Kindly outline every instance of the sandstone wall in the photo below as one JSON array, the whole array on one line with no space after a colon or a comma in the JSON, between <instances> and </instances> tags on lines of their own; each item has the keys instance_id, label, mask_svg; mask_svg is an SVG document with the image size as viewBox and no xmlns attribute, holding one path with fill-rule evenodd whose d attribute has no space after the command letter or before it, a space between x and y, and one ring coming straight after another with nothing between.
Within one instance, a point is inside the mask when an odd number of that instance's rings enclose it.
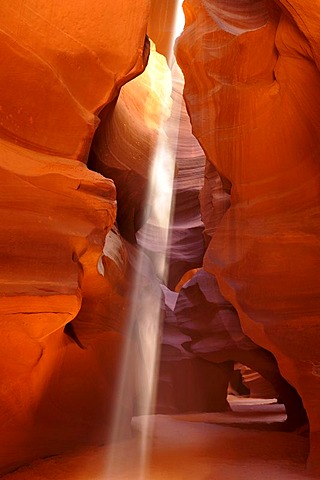
<instances>
[{"instance_id":1,"label":"sandstone wall","mask_svg":"<svg viewBox=\"0 0 320 480\"><path fill-rule=\"evenodd\" d=\"M75 1L1 1L0 128L1 205L0 210L1 262L0 319L2 342L0 361L2 376L0 395L0 442L2 471L41 456L55 454L75 445L105 441L117 375L117 363L122 341L125 307L127 264L116 259L124 255L121 237L111 253L109 240L100 263L105 265L105 275L100 274L97 267L107 233L114 224L116 213L116 192L113 182L90 170L85 165L93 135L99 122L98 112L118 94L120 86L144 70L148 53L148 45L145 40L149 1L104 2L97 0L86 4ZM133 412L130 398L124 407L128 420Z\"/></svg>"},{"instance_id":2,"label":"sandstone wall","mask_svg":"<svg viewBox=\"0 0 320 480\"><path fill-rule=\"evenodd\" d=\"M179 40L177 51L179 63L186 77L185 96L194 131L208 158L231 186L231 205L214 234L204 259L204 268L217 276L222 293L237 308L244 332L258 344L272 351L276 357L283 374L301 394L311 425L311 449L309 465L319 469L320 430L319 409L320 391L319 368L319 328L320 298L318 275L320 258L319 231L319 94L320 81L319 66L319 21L320 9L317 3L296 1L228 1L186 0L184 7L186 15L186 28Z\"/></svg>"}]
</instances>

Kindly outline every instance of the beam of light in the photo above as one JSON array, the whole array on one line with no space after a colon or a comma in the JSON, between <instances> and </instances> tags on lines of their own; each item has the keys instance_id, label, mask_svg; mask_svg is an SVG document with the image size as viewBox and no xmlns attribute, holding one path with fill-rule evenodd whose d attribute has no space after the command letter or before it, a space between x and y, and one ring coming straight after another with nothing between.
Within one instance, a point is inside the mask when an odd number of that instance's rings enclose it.
<instances>
[{"instance_id":1,"label":"beam of light","mask_svg":"<svg viewBox=\"0 0 320 480\"><path fill-rule=\"evenodd\" d=\"M141 247L132 259L135 264L135 275L127 334L118 382L117 399L114 412L106 476L108 480L120 478L120 471L126 460L125 455L121 448L121 440L128 417L124 418L122 408L131 394L128 386L132 384L132 375L135 375L138 404L138 414L143 415L141 429L138 440L139 446L135 454L135 468L131 478L135 480L150 480L147 470L152 438L152 415L154 407L158 377L159 355L161 336L161 309L162 295L158 281L153 283L154 273L147 274L150 269L150 260ZM160 280L165 283L167 272L167 251L173 201L173 185L182 96L180 94L180 103L176 101L175 110L168 121L167 116L167 105L163 106L157 143L153 156L147 196L147 203L150 207L150 216L142 231L141 243L147 243L147 239L153 237L156 227L158 252L155 268ZM177 0L175 22L171 40L171 49L172 53L168 59L168 64L171 69L174 65L173 47L176 37L181 33L184 23L184 18L182 8L182 0Z\"/></svg>"}]
</instances>

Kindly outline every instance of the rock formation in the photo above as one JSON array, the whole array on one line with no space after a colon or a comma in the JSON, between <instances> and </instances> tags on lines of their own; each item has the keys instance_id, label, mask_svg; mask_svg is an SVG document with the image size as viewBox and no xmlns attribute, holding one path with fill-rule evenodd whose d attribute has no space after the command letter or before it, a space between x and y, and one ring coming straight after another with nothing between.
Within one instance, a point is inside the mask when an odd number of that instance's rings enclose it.
<instances>
[{"instance_id":1,"label":"rock formation","mask_svg":"<svg viewBox=\"0 0 320 480\"><path fill-rule=\"evenodd\" d=\"M283 427L290 430L300 427L306 423L306 415L300 397L294 389L280 374L277 363L272 354L257 345L243 333L237 312L229 302L222 296L215 276L202 269L197 269L191 279L180 290L174 309L179 330L186 335L190 335L190 340L182 344L185 349L200 358L219 365L221 369L225 371L225 389L217 390L217 394L226 400L228 381L230 381L234 362L238 362L253 369L259 373L272 384L275 390L285 405L287 414L287 419Z\"/></svg>"},{"instance_id":2,"label":"rock formation","mask_svg":"<svg viewBox=\"0 0 320 480\"><path fill-rule=\"evenodd\" d=\"M184 347L191 339L188 333L179 328L179 317L176 313L176 303L179 298L177 293L163 286L165 304L164 321L161 339L161 349L159 373L158 395L157 399L156 412L161 413L208 412L224 411L230 409L226 398L228 385L233 369L233 361L219 362L208 362ZM199 307L192 305L194 311Z\"/></svg>"},{"instance_id":3,"label":"rock formation","mask_svg":"<svg viewBox=\"0 0 320 480\"><path fill-rule=\"evenodd\" d=\"M203 223L201 219L199 199L199 194L204 182L204 172L205 156L197 141L192 134L190 122L182 96L184 82L181 70L175 65L172 69L172 106L171 113L164 125L170 147L174 157L175 165L175 176L173 182L173 194L172 217L169 234L169 244L167 248L168 276L164 281L169 288L174 289L178 281L184 273L194 267L201 267L204 253ZM154 258L159 254L164 254L161 250L162 226L158 224L151 218L148 223L152 224L152 228L147 232L148 225L142 227L137 236L140 244L149 255Z\"/></svg>"},{"instance_id":4,"label":"rock formation","mask_svg":"<svg viewBox=\"0 0 320 480\"><path fill-rule=\"evenodd\" d=\"M175 34L174 29L177 6L176 0L160 0L162 1L153 0L151 3L151 8L147 31L148 35L156 45L158 52L167 57L168 61L172 56L172 43L174 39L173 37Z\"/></svg>"},{"instance_id":5,"label":"rock formation","mask_svg":"<svg viewBox=\"0 0 320 480\"><path fill-rule=\"evenodd\" d=\"M99 122L98 114L118 93L120 86L141 72L146 64L148 48L145 38L149 1L127 1L121 3L94 1L87 5L74 1L66 3L28 0L11 2L5 0L1 3L0 158L2 202L1 207L1 271L0 320L2 332L2 347L0 357L2 376L0 396L1 438L0 443L2 472L39 456L55 454L75 445L105 441L117 371L117 364L122 342L127 266L121 239L116 233L107 237L105 256L101 257L105 237L114 223L116 212L116 194L113 182L90 170L85 165L93 135ZM123 407L129 421L133 410L129 400ZM99 257L101 273L104 264L104 277L98 271Z\"/></svg>"},{"instance_id":6,"label":"rock formation","mask_svg":"<svg viewBox=\"0 0 320 480\"><path fill-rule=\"evenodd\" d=\"M120 6L111 2L106 9L104 3L98 0L87 6L80 7L75 1L63 5L58 2L48 3L43 0L22 2L18 0L15 5L7 1L2 2L1 9L2 16L1 27L2 62L1 89L1 138L9 140L31 149L70 158L86 161L89 146L98 123L97 113L116 96L121 85L141 72L145 65L144 43L149 2L145 1L140 3L124 1ZM126 23L121 21L121 17L126 19ZM43 79L40 86L38 78ZM34 95L35 84L37 93Z\"/></svg>"},{"instance_id":7,"label":"rock formation","mask_svg":"<svg viewBox=\"0 0 320 480\"><path fill-rule=\"evenodd\" d=\"M151 162L163 124L170 113L171 74L165 61L146 38L147 29L161 53L168 54L175 10L175 1L125 0L121 2L76 2L3 0L1 6L0 122L1 250L0 322L2 329L0 409L0 474L40 456L53 455L78 445L103 443L109 436L119 374L119 363L125 340L132 280L136 266L136 236L147 217L146 192ZM224 332L246 343L242 351L263 350L269 358L276 358L282 374L300 394L309 417L311 429L310 466L319 470L320 442L319 265L319 169L318 164L320 111L317 93L320 86L319 27L320 7L310 0L185 0L186 28L177 45L178 58L186 79L185 96L193 130L205 154L191 138L186 113L181 115L178 148L177 197L169 282L171 289L186 270L202 263L203 245L198 196L205 157L205 178L200 198L207 250L203 267L217 284L201 291L192 279L179 293L165 292L171 299L164 331L161 374L166 383L160 403L172 402L174 412L188 409L211 410L217 375L225 392L230 371L230 357L219 357L215 348L220 337L210 335L211 313L220 315L212 304L219 303L224 316L239 317L241 324L229 323ZM130 433L130 418L135 411L134 372L130 370L121 409L125 436ZM209 316L186 321L184 295L196 288L198 297L208 294L200 306ZM156 252L156 233L142 247ZM179 330L173 312L176 298L182 325ZM173 103L181 101L177 77L173 92ZM158 289L146 274L144 286ZM133 340L131 353L133 370L136 346ZM216 409L226 409L225 396ZM224 369L211 363L226 361ZM175 128L179 119L172 115ZM246 362L259 371L257 364Z\"/></svg>"},{"instance_id":8,"label":"rock formation","mask_svg":"<svg viewBox=\"0 0 320 480\"><path fill-rule=\"evenodd\" d=\"M186 28L179 41L177 50L178 60L186 78L185 95L194 131L209 160L214 164L221 176L231 187L231 205L214 234L204 260L204 268L216 275L221 291L237 310L244 332L255 342L273 353L284 376L300 393L310 421L311 433L310 467L319 469L320 433L319 410L320 391L319 368L319 327L320 297L318 276L319 264L319 167L318 163L319 141L319 118L318 93L320 84L319 63L319 6L311 1L267 1L185 0Z\"/></svg>"},{"instance_id":9,"label":"rock formation","mask_svg":"<svg viewBox=\"0 0 320 480\"><path fill-rule=\"evenodd\" d=\"M148 217L146 198L151 165L157 145L161 124L169 117L171 110L171 74L164 57L156 52L153 42L147 67L143 73L123 87L117 100L104 111L102 120L95 137L91 152L89 166L106 177L114 180L117 190L117 222L122 236L132 243L136 243L136 233L142 226Z\"/></svg>"}]
</instances>

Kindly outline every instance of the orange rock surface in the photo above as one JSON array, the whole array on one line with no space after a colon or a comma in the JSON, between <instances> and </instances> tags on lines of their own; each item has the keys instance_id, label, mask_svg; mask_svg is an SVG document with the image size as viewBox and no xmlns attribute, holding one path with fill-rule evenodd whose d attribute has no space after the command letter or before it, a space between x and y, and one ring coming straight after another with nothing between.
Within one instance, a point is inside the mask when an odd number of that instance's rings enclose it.
<instances>
[{"instance_id":1,"label":"orange rock surface","mask_svg":"<svg viewBox=\"0 0 320 480\"><path fill-rule=\"evenodd\" d=\"M195 137L192 135L190 121L182 96L184 82L182 72L176 64L172 68L172 82L170 77L170 88L172 83L172 109L169 117L162 122L172 157L174 171L173 188L172 217L169 234L169 244L167 251L168 275L164 283L173 290L176 284L183 274L191 268L201 266L204 253L203 229L204 227L200 217L199 193L203 184L205 156ZM156 265L163 252L163 239L165 235L160 221L151 214L146 223L137 233L138 242L153 260Z\"/></svg>"},{"instance_id":2,"label":"orange rock surface","mask_svg":"<svg viewBox=\"0 0 320 480\"><path fill-rule=\"evenodd\" d=\"M135 234L146 220L146 196L151 165L157 145L159 132L162 123L169 117L171 110L171 88L172 84L171 75L164 56L157 52L153 43L151 41L151 49L147 67L143 73L123 87L116 102L106 109L94 139L89 164L91 168L107 177L114 180L117 190L117 221L121 235L129 241L135 243Z\"/></svg>"},{"instance_id":3,"label":"orange rock surface","mask_svg":"<svg viewBox=\"0 0 320 480\"><path fill-rule=\"evenodd\" d=\"M111 2L107 8L104 2L97 0L88 5L80 7L77 1L73 0L66 5L57 0L47 1L29 0L25 2L16 0L2 2L1 39L2 62L0 90L1 120L1 137L32 149L76 159L85 160L90 142L98 123L97 114L103 106L114 98L120 86L143 70L143 51L149 2L123 2L119 5Z\"/></svg>"},{"instance_id":4,"label":"orange rock surface","mask_svg":"<svg viewBox=\"0 0 320 480\"><path fill-rule=\"evenodd\" d=\"M216 389L216 395L226 399L226 389L231 377L234 361L249 367L258 372L267 380L272 383L278 395L282 400L286 408L287 418L283 426L286 430L293 430L304 425L306 421L306 415L300 397L295 390L281 375L276 361L273 355L253 342L250 338L243 333L237 312L233 307L221 294L216 278L200 267L180 290L174 310L178 327L181 332L190 336L190 340L182 344L186 350L207 361L217 365L226 372L225 391Z\"/></svg>"},{"instance_id":5,"label":"orange rock surface","mask_svg":"<svg viewBox=\"0 0 320 480\"><path fill-rule=\"evenodd\" d=\"M125 85L144 70L149 56L149 41L145 39L148 16L151 12L148 30L161 53L168 55L169 35L173 28L175 1L125 0L121 2L38 0L3 0L1 6L0 119L1 249L0 324L2 328L0 410L0 474L39 457L57 454L77 445L105 443L109 433L119 372L119 360L124 342L131 278L136 260L134 237L144 220L144 201L150 164L163 116L169 116L171 78L165 61L152 47L146 73ZM318 163L320 112L317 95L320 86L319 7L310 0L185 0L186 28L178 44L178 57L186 78L185 98L195 133L207 157L204 187L201 194L202 216L209 245L203 267L216 276L222 295L236 308L245 335L274 354L284 377L296 388L303 400L311 423L311 452L308 465L320 470L320 363L319 219L319 170ZM205 359L191 365L189 351L181 362L181 338L177 336L177 326L168 325L163 341L164 377L177 371L176 382L163 392L176 402L175 407L208 409L216 383L206 384L214 369ZM134 371L130 370L121 408L125 435L129 435L130 418L135 410ZM181 150L183 159L203 157L198 148L187 140L189 133L185 113L181 120ZM181 178L181 232L184 228L190 198L195 203L199 184L190 197L191 178ZM101 117L101 125L95 139L88 170L86 162ZM188 399L181 394L190 380L193 389ZM148 270L144 285L158 284ZM182 270L196 252L186 251ZM194 229L201 230L198 213L194 218ZM170 369L170 361L179 363L178 370ZM226 374L222 372L220 380L226 389ZM194 384L205 393L200 400ZM176 259L180 253L177 241Z\"/></svg>"},{"instance_id":6,"label":"orange rock surface","mask_svg":"<svg viewBox=\"0 0 320 480\"><path fill-rule=\"evenodd\" d=\"M150 37L155 43L157 47L157 51L168 58L172 56L172 42L173 38L177 4L176 0L152 0L147 32Z\"/></svg>"},{"instance_id":7,"label":"orange rock surface","mask_svg":"<svg viewBox=\"0 0 320 480\"><path fill-rule=\"evenodd\" d=\"M311 429L310 467L320 470L320 422L319 418L320 380L319 370L320 312L319 269L320 265L319 222L319 166L320 114L318 95L320 84L319 61L320 46L319 30L320 8L316 3L309 1L230 1L186 0L184 6L187 19L186 28L177 46L178 59L186 78L185 96L195 133L208 158L231 186L231 205L214 234L204 259L204 268L216 275L223 295L235 306L239 314L244 332L258 344L273 352L277 359L282 373L301 395L309 417Z\"/></svg>"},{"instance_id":8,"label":"orange rock surface","mask_svg":"<svg viewBox=\"0 0 320 480\"><path fill-rule=\"evenodd\" d=\"M99 122L98 114L118 93L120 86L144 70L149 46L145 39L149 1L104 2L96 0L87 4L77 2L4 0L1 4L0 125L0 178L2 197L0 211L1 261L0 314L2 337L0 360L2 375L0 395L0 430L1 472L40 456L55 454L78 444L105 441L117 372L117 364L122 342L128 269L122 241L117 233L107 237L105 255L101 257L106 235L114 224L116 213L116 192L113 182L85 167L93 135ZM132 413L131 398L123 408L128 421Z\"/></svg>"}]
</instances>

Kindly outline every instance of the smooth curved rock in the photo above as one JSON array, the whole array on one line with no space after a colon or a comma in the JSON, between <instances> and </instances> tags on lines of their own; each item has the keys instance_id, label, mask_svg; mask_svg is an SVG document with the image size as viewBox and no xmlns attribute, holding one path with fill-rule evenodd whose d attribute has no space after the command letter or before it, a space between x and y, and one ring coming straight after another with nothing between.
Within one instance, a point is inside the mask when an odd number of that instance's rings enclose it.
<instances>
[{"instance_id":1,"label":"smooth curved rock","mask_svg":"<svg viewBox=\"0 0 320 480\"><path fill-rule=\"evenodd\" d=\"M52 455L81 444L102 443L107 437L123 337L128 269L126 263L119 267L113 258L101 258L106 235L114 224L116 213L116 192L113 182L90 170L85 166L92 138L99 121L98 112L117 95L122 84L140 73L144 68L148 51L145 47L145 38L149 1L102 2L98 0L89 3L32 0L1 3L0 128L0 160L2 201L0 207L1 253L0 321L2 332L2 346L0 356L2 383L0 394L1 471L15 468L38 457ZM128 400L123 406L128 432L133 400L128 394ZM105 278L98 271L98 260L105 265Z\"/></svg>"},{"instance_id":2,"label":"smooth curved rock","mask_svg":"<svg viewBox=\"0 0 320 480\"><path fill-rule=\"evenodd\" d=\"M250 398L271 398L269 399L277 398L277 394L271 383L263 378L260 374L245 366L241 365L240 368L241 377L243 385L249 389L250 393ZM282 400L278 398L278 402Z\"/></svg>"},{"instance_id":3,"label":"smooth curved rock","mask_svg":"<svg viewBox=\"0 0 320 480\"><path fill-rule=\"evenodd\" d=\"M207 361L182 347L192 339L179 328L178 320L174 312L178 294L163 286L164 298L164 320L162 329L159 374L157 392L156 413L164 414L194 412L225 411L229 409L229 405L226 399L229 380L233 370L233 361L220 364Z\"/></svg>"},{"instance_id":4,"label":"smooth curved rock","mask_svg":"<svg viewBox=\"0 0 320 480\"><path fill-rule=\"evenodd\" d=\"M119 96L113 104L103 112L101 123L96 133L91 153L89 164L91 168L109 178L114 180L117 190L117 222L122 236L131 243L135 243L136 239L135 234L139 230L146 220L147 213L146 198L150 171L155 153L162 124L169 117L171 110L171 89L172 85L171 74L164 57L156 52L154 45L151 41L151 50L147 67L141 75L128 83L122 88Z\"/></svg>"},{"instance_id":5,"label":"smooth curved rock","mask_svg":"<svg viewBox=\"0 0 320 480\"><path fill-rule=\"evenodd\" d=\"M216 275L223 295L237 308L244 331L258 344L272 351L276 357L283 374L301 394L311 425L311 441L310 466L319 469L320 433L318 406L320 396L319 363L319 328L320 296L318 276L319 266L319 169L318 160L320 133L318 90L320 86L319 59L319 6L311 2L287 1L269 2L253 2L267 12L267 22L252 30L244 17L240 32L231 31L225 25L225 17L218 12L219 22L215 21L206 1L195 0L185 2L187 26L178 44L178 59L186 78L185 95L195 133L207 156L217 169L231 184L231 207L225 215L210 244L204 262L205 268ZM228 2L237 14L241 2ZM227 22L238 28L230 15Z\"/></svg>"},{"instance_id":6,"label":"smooth curved rock","mask_svg":"<svg viewBox=\"0 0 320 480\"><path fill-rule=\"evenodd\" d=\"M115 190L112 182L89 170L83 163L35 152L1 141L1 190L4 198L10 199L10 215L5 203L0 211L2 230L0 317L3 345L0 356L3 387L0 394L1 428L0 448L5 460L1 462L1 469L12 468L37 457L63 451L73 445L95 441L101 434L101 418L97 422L100 393L104 398L103 413L111 406L111 390L107 383L98 391L93 382L102 376L95 363L115 367L121 338L114 333L112 341L114 345L106 354L98 334L88 349L83 348L68 326L82 309L87 292L84 286L91 269L93 278L98 277L97 266L106 233L115 220ZM112 378L113 372L106 370L106 377ZM93 371L88 375L89 365ZM90 391L96 393L92 398ZM105 339L105 345L111 340Z\"/></svg>"},{"instance_id":7,"label":"smooth curved rock","mask_svg":"<svg viewBox=\"0 0 320 480\"><path fill-rule=\"evenodd\" d=\"M172 156L175 163L175 175L173 182L172 218L170 222L168 238L169 244L167 248L168 277L162 281L173 290L178 281L185 272L192 268L201 266L204 253L203 225L200 213L199 195L203 182L205 158L202 150L191 132L190 122L182 96L183 86L183 77L180 68L176 65L172 69L172 108L170 117L166 121L164 126ZM163 239L166 234L158 219L150 217L147 221L145 226L138 232L137 236L139 243L150 256L157 263L163 254Z\"/></svg>"},{"instance_id":8,"label":"smooth curved rock","mask_svg":"<svg viewBox=\"0 0 320 480\"><path fill-rule=\"evenodd\" d=\"M203 0L203 5L209 15L217 24L221 30L237 35L250 31L254 31L265 26L268 21L268 17L267 0L216 0L213 2L209 0Z\"/></svg>"},{"instance_id":9,"label":"smooth curved rock","mask_svg":"<svg viewBox=\"0 0 320 480\"><path fill-rule=\"evenodd\" d=\"M224 215L230 206L230 192L226 190L219 174L213 164L208 161L207 160L205 168L204 185L200 192L200 197L201 215L204 225L204 235L206 246L209 244Z\"/></svg>"},{"instance_id":10,"label":"smooth curved rock","mask_svg":"<svg viewBox=\"0 0 320 480\"><path fill-rule=\"evenodd\" d=\"M166 57L170 61L172 58L172 50L175 34L174 30L177 6L177 0L152 0L150 14L148 25L148 35L153 40L156 45L158 52Z\"/></svg>"},{"instance_id":11,"label":"smooth curved rock","mask_svg":"<svg viewBox=\"0 0 320 480\"><path fill-rule=\"evenodd\" d=\"M168 287L174 289L178 281L185 272L193 268L201 266L204 254L203 219L201 218L199 196L204 180L204 174L205 156L195 137L192 135L190 121L182 95L184 82L182 72L176 64L172 72L173 90L172 94L173 102L173 120L176 147L176 173L173 185L174 206L169 237L170 241L168 261L169 265L168 279L167 283ZM174 108L177 104L181 108Z\"/></svg>"},{"instance_id":12,"label":"smooth curved rock","mask_svg":"<svg viewBox=\"0 0 320 480\"><path fill-rule=\"evenodd\" d=\"M198 269L191 278L180 290L174 310L177 320L177 324L181 332L191 337L191 341L185 342L182 346L188 351L203 359L227 368L235 362L241 363L259 373L272 384L275 390L285 404L287 417L284 427L290 430L301 426L307 421L301 400L294 388L281 376L276 360L272 354L257 345L243 333L238 314L232 305L222 296L215 276L202 269ZM220 395L226 395L226 391L221 390ZM229 372L228 381L231 377L232 368Z\"/></svg>"},{"instance_id":13,"label":"smooth curved rock","mask_svg":"<svg viewBox=\"0 0 320 480\"><path fill-rule=\"evenodd\" d=\"M23 2L16 0L14 2L4 1L1 6L1 41L2 61L0 88L1 122L0 137L31 149L85 161L90 143L99 121L97 113L116 96L121 85L143 71L145 63L143 51L149 2L126 1L119 4L109 1L106 9L105 1L97 0L81 7L76 0L64 4L57 0L46 1L30 0Z\"/></svg>"}]
</instances>

